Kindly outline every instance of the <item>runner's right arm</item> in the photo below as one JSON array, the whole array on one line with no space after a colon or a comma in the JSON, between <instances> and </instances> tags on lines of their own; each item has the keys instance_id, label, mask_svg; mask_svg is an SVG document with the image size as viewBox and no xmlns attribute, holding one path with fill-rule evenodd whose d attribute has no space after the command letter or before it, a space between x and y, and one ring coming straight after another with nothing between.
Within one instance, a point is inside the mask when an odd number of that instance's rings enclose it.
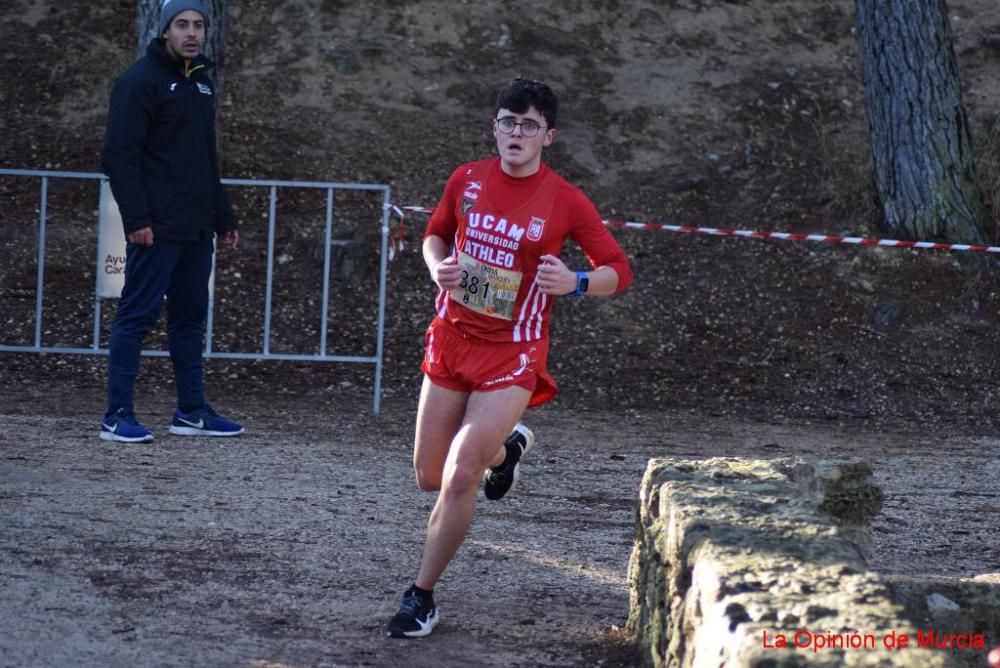
<instances>
[{"instance_id":1,"label":"runner's right arm","mask_svg":"<svg viewBox=\"0 0 1000 668\"><path fill-rule=\"evenodd\" d=\"M462 272L453 253L451 247L457 231L458 221L456 214L456 199L461 191L461 175L465 170L462 166L456 169L449 178L442 196L428 222L422 248L424 260L432 279L441 290L450 290L459 286Z\"/></svg>"},{"instance_id":2,"label":"runner's right arm","mask_svg":"<svg viewBox=\"0 0 1000 668\"><path fill-rule=\"evenodd\" d=\"M441 290L448 290L457 288L461 282L462 271L457 262L457 258L450 253L450 245L440 237L434 234L425 237L422 248L424 260L432 279Z\"/></svg>"}]
</instances>

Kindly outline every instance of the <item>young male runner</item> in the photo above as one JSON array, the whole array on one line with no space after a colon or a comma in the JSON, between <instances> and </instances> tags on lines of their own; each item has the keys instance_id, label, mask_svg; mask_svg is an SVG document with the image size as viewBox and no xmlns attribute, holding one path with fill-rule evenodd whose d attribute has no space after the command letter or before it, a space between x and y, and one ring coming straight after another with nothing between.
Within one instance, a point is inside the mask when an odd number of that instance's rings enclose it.
<instances>
[{"instance_id":1,"label":"young male runner","mask_svg":"<svg viewBox=\"0 0 1000 668\"><path fill-rule=\"evenodd\" d=\"M607 296L625 289L633 281L629 262L588 198L541 162L542 152L556 137L557 99L548 84L517 78L498 94L492 127L500 157L465 164L453 172L426 229L422 255L438 290L435 316L427 332L415 438L414 467L419 488L440 493L430 517L419 572L413 585L404 593L400 610L388 624L391 637L426 637L440 619L432 590L466 535L473 516L479 480L483 479L486 498L496 500L505 495L515 480L519 459L533 445L533 433L518 422L526 407L540 405L557 395L556 383L546 368L549 322L555 296ZM566 239L572 239L590 260L592 271L573 271L558 257Z\"/></svg>"}]
</instances>

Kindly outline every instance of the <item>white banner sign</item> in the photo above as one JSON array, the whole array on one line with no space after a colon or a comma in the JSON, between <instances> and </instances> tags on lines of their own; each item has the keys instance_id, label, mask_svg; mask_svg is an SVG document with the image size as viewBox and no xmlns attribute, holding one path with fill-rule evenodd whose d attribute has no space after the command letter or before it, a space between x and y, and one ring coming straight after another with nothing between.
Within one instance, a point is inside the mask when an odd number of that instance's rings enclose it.
<instances>
[{"instance_id":1,"label":"white banner sign","mask_svg":"<svg viewBox=\"0 0 1000 668\"><path fill-rule=\"evenodd\" d=\"M126 254L126 241L121 216L108 181L101 181L99 210L98 260L97 264L98 280L98 298L119 298L123 289Z\"/></svg>"}]
</instances>

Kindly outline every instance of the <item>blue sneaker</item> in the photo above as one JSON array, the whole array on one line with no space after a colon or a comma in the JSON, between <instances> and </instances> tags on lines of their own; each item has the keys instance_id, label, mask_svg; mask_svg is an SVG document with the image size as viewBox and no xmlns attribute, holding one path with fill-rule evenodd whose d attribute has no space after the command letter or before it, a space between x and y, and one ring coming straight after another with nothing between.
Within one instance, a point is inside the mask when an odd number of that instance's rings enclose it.
<instances>
[{"instance_id":1,"label":"blue sneaker","mask_svg":"<svg viewBox=\"0 0 1000 668\"><path fill-rule=\"evenodd\" d=\"M152 432L137 421L132 410L128 408L120 408L115 411L106 413L101 420L101 428L99 436L102 440L135 443L152 441L154 437Z\"/></svg>"},{"instance_id":2,"label":"blue sneaker","mask_svg":"<svg viewBox=\"0 0 1000 668\"><path fill-rule=\"evenodd\" d=\"M175 435L227 437L241 435L245 430L243 426L219 416L208 404L187 414L177 409L168 432Z\"/></svg>"}]
</instances>

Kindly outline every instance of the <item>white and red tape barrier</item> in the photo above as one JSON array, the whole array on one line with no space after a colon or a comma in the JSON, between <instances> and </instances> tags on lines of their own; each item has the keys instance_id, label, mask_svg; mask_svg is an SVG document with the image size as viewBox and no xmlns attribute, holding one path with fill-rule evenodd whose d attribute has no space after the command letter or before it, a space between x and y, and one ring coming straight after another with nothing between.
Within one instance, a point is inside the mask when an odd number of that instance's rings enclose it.
<instances>
[{"instance_id":1,"label":"white and red tape barrier","mask_svg":"<svg viewBox=\"0 0 1000 668\"><path fill-rule=\"evenodd\" d=\"M648 231L664 231L702 235L814 242L832 244L843 244L972 252L1000 253L1000 246L932 242L816 234L807 234L772 231L688 226L611 220L603 220L604 225L613 229L636 229ZM431 214L433 209L415 206L407 206L399 207L392 204L391 209L400 217L399 245L402 250L404 210L415 213Z\"/></svg>"}]
</instances>

